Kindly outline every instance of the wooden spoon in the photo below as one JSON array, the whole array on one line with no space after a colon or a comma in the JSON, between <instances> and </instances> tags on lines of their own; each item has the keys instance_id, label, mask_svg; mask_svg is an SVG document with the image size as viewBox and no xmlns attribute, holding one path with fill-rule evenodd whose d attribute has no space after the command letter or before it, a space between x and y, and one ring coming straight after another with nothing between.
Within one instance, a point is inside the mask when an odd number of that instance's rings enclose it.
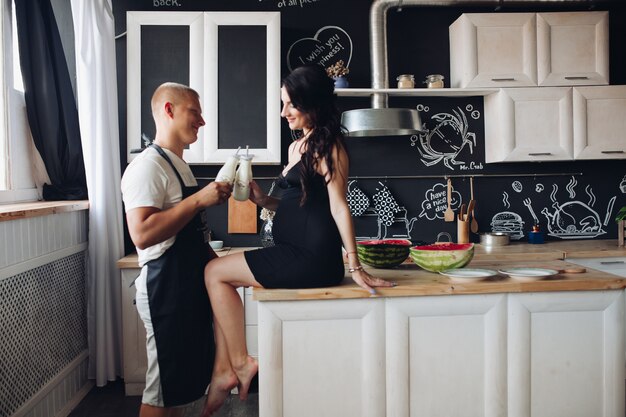
<instances>
[{"instance_id":1,"label":"wooden spoon","mask_svg":"<svg viewBox=\"0 0 626 417\"><path fill-rule=\"evenodd\" d=\"M475 204L473 186L473 177L470 177L470 189L471 193L470 197L470 201L468 209L468 216L471 215L472 219L470 225L470 229L473 233L477 233L478 231L478 224L476 218L475 219L474 208Z\"/></svg>"},{"instance_id":2,"label":"wooden spoon","mask_svg":"<svg viewBox=\"0 0 626 417\"><path fill-rule=\"evenodd\" d=\"M473 214L474 204L475 206L475 202L474 200L470 200L469 204L468 204L466 220L469 219L470 214ZM472 222L475 222L475 220L476 219L472 218ZM476 232L472 230L473 233L477 233ZM476 223L476 229L477 227L477 221ZM471 227L471 224L470 225Z\"/></svg>"},{"instance_id":3,"label":"wooden spoon","mask_svg":"<svg viewBox=\"0 0 626 417\"><path fill-rule=\"evenodd\" d=\"M451 180L449 177L447 180L447 208L445 212L444 213L444 220L447 222L452 222L455 220L455 216L454 212L451 207L451 199L452 189Z\"/></svg>"}]
</instances>

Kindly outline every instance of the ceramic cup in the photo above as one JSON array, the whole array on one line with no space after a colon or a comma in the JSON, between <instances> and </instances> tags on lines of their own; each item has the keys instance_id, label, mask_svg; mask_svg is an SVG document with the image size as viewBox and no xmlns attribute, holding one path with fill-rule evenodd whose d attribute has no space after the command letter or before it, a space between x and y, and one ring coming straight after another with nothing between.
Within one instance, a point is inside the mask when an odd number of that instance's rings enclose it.
<instances>
[{"instance_id":1,"label":"ceramic cup","mask_svg":"<svg viewBox=\"0 0 626 417\"><path fill-rule=\"evenodd\" d=\"M215 250L218 250L223 248L223 241L219 240L213 240L209 242L210 246Z\"/></svg>"}]
</instances>

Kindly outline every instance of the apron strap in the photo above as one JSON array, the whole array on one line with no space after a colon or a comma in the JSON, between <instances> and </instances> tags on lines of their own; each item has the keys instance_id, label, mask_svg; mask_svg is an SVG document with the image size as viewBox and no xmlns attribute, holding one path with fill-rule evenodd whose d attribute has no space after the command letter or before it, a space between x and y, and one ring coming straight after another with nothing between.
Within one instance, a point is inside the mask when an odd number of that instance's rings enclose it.
<instances>
[{"instance_id":1,"label":"apron strap","mask_svg":"<svg viewBox=\"0 0 626 417\"><path fill-rule=\"evenodd\" d=\"M181 187L181 191L182 190L187 187L186 186L180 175L178 171L169 157L160 146L152 142L149 146L153 147L163 158L167 161L174 171L179 182Z\"/></svg>"}]
</instances>

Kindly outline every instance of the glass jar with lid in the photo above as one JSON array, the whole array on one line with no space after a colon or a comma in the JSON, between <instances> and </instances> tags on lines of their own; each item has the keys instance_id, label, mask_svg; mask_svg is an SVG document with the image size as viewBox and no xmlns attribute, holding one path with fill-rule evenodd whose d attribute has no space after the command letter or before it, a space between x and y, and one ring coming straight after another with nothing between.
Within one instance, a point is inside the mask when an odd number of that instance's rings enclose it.
<instances>
[{"instance_id":1,"label":"glass jar with lid","mask_svg":"<svg viewBox=\"0 0 626 417\"><path fill-rule=\"evenodd\" d=\"M443 88L444 86L444 76L440 74L432 74L426 76L426 81L425 79L424 84L426 84L427 88Z\"/></svg>"},{"instance_id":2,"label":"glass jar with lid","mask_svg":"<svg viewBox=\"0 0 626 417\"><path fill-rule=\"evenodd\" d=\"M398 89L403 89L414 88L415 85L414 76L413 74L402 74L397 77L398 85Z\"/></svg>"}]
</instances>

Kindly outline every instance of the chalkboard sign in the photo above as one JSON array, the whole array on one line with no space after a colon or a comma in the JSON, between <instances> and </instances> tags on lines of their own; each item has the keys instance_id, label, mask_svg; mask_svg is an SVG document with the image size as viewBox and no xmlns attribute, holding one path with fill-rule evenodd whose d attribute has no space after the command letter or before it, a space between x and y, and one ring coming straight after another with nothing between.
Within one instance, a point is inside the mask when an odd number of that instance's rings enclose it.
<instances>
[{"instance_id":1,"label":"chalkboard sign","mask_svg":"<svg viewBox=\"0 0 626 417\"><path fill-rule=\"evenodd\" d=\"M189 86L189 26L141 26L141 33L142 44L141 53L141 68L143 69L141 79L141 103L149 103L156 88L164 82L176 82ZM141 134L153 139L155 135L155 126L150 106L143 105L141 109ZM163 55L169 58L163 61Z\"/></svg>"},{"instance_id":2,"label":"chalkboard sign","mask_svg":"<svg viewBox=\"0 0 626 417\"><path fill-rule=\"evenodd\" d=\"M218 34L218 148L232 149L244 144L253 148L266 148L267 116L267 64L266 53L267 35L265 26L219 26Z\"/></svg>"}]
</instances>

